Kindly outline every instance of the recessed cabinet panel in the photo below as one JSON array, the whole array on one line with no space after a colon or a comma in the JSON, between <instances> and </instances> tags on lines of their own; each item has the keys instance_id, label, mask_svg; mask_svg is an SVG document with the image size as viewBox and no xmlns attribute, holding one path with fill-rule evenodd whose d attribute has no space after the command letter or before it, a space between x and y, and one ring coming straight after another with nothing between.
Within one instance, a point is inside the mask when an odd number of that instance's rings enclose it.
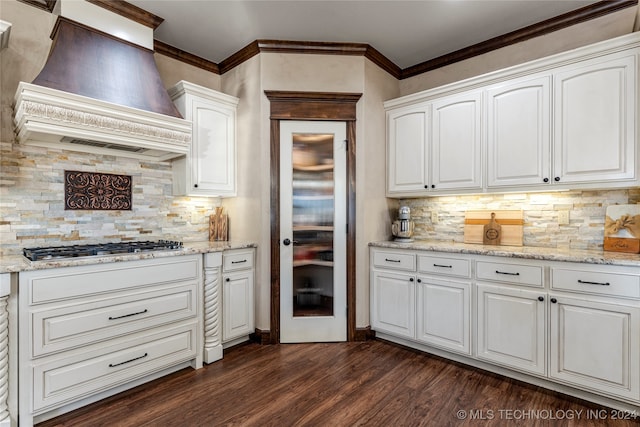
<instances>
[{"instance_id":1,"label":"recessed cabinet panel","mask_svg":"<svg viewBox=\"0 0 640 427\"><path fill-rule=\"evenodd\" d=\"M519 185L542 184L550 181L550 77L542 77L536 79L502 85L487 90L487 119L488 151L487 163L488 187Z\"/></svg>"},{"instance_id":2,"label":"recessed cabinet panel","mask_svg":"<svg viewBox=\"0 0 640 427\"><path fill-rule=\"evenodd\" d=\"M412 109L397 111L389 114L387 119L388 127L388 192L424 191L424 187L427 183L427 126L428 114L426 106L418 106Z\"/></svg>"},{"instance_id":3,"label":"recessed cabinet panel","mask_svg":"<svg viewBox=\"0 0 640 427\"><path fill-rule=\"evenodd\" d=\"M546 349L545 344L546 336L545 305L544 292L537 292L510 288L506 287L477 284L477 357L526 372L543 375L546 373Z\"/></svg>"},{"instance_id":4,"label":"recessed cabinet panel","mask_svg":"<svg viewBox=\"0 0 640 427\"><path fill-rule=\"evenodd\" d=\"M480 91L442 98L433 103L432 168L432 183L434 190L469 188L467 189L481 188L481 116Z\"/></svg>"},{"instance_id":5,"label":"recessed cabinet panel","mask_svg":"<svg viewBox=\"0 0 640 427\"><path fill-rule=\"evenodd\" d=\"M417 336L418 341L465 354L470 354L470 326L469 321L470 305L470 283L444 280L424 277L418 277Z\"/></svg>"},{"instance_id":6,"label":"recessed cabinet panel","mask_svg":"<svg viewBox=\"0 0 640 427\"><path fill-rule=\"evenodd\" d=\"M412 253L405 253L393 251L385 252L387 251L375 251L373 254L373 264L377 267L410 271L415 271L416 267L416 255Z\"/></svg>"},{"instance_id":7,"label":"recessed cabinet panel","mask_svg":"<svg viewBox=\"0 0 640 427\"><path fill-rule=\"evenodd\" d=\"M168 327L161 331L121 342L116 345L93 347L89 350L75 353L65 358L55 358L43 359L21 369L32 370L34 388L38 392L33 395L33 411L40 412L65 404L143 376L162 369L182 361L186 361L195 357L197 349L197 326L193 324L176 327Z\"/></svg>"},{"instance_id":8,"label":"recessed cabinet panel","mask_svg":"<svg viewBox=\"0 0 640 427\"><path fill-rule=\"evenodd\" d=\"M550 313L550 377L612 395L636 400L640 400L640 308L616 304L609 304L555 295L551 295Z\"/></svg>"},{"instance_id":9,"label":"recessed cabinet panel","mask_svg":"<svg viewBox=\"0 0 640 427\"><path fill-rule=\"evenodd\" d=\"M636 55L619 58L619 54L584 62L577 66L566 67L565 71L556 74L554 83L555 89L555 162L554 173L559 183L583 181L632 179L635 175L635 155L637 116L637 74Z\"/></svg>"},{"instance_id":10,"label":"recessed cabinet panel","mask_svg":"<svg viewBox=\"0 0 640 427\"><path fill-rule=\"evenodd\" d=\"M217 188L232 192L232 182L234 163L233 145L229 142L234 140L232 133L234 128L233 120L228 111L213 109L210 103L205 104L194 100L194 130L197 134L193 141L194 145L193 156L192 160L194 164L194 183L203 188Z\"/></svg>"},{"instance_id":11,"label":"recessed cabinet panel","mask_svg":"<svg viewBox=\"0 0 640 427\"><path fill-rule=\"evenodd\" d=\"M254 332L254 282L253 269L224 274L223 277L223 293L222 297L223 305L223 342L239 337L248 335Z\"/></svg>"},{"instance_id":12,"label":"recessed cabinet panel","mask_svg":"<svg viewBox=\"0 0 640 427\"><path fill-rule=\"evenodd\" d=\"M415 299L416 293L414 276L406 274L374 271L372 275L372 328L377 331L390 333L397 336L415 339Z\"/></svg>"}]
</instances>

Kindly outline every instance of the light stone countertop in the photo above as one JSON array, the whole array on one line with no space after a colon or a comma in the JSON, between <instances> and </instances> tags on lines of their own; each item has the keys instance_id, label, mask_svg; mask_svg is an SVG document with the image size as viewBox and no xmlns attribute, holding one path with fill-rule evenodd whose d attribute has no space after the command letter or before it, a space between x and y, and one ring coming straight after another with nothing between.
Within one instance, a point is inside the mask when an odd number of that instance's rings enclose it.
<instances>
[{"instance_id":1,"label":"light stone countertop","mask_svg":"<svg viewBox=\"0 0 640 427\"><path fill-rule=\"evenodd\" d=\"M496 256L514 258L538 260L601 264L640 267L640 254L633 254L601 251L535 247L529 246L520 247L512 246L494 246L441 241L417 240L410 243L401 243L393 241L370 242L370 247L430 251L451 253Z\"/></svg>"},{"instance_id":2,"label":"light stone countertop","mask_svg":"<svg viewBox=\"0 0 640 427\"><path fill-rule=\"evenodd\" d=\"M215 242L204 241L200 242L183 242L183 249L175 250L141 252L137 253L119 254L100 256L91 256L72 258L35 261L30 261L22 255L18 255L4 256L0 257L0 273L11 273L27 271L85 265L100 264L128 261L159 258L195 254L201 254L235 249L252 248L258 247L255 243L230 241L217 241Z\"/></svg>"}]
</instances>

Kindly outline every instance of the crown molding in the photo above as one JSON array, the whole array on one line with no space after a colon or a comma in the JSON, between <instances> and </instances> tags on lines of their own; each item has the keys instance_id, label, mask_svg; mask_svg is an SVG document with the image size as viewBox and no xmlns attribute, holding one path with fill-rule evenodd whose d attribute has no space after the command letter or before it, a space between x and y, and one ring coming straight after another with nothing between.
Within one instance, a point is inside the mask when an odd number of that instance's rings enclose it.
<instances>
[{"instance_id":1,"label":"crown molding","mask_svg":"<svg viewBox=\"0 0 640 427\"><path fill-rule=\"evenodd\" d=\"M49 12L52 12L56 4L57 0L17 0L21 2L35 7Z\"/></svg>"},{"instance_id":2,"label":"crown molding","mask_svg":"<svg viewBox=\"0 0 640 427\"><path fill-rule=\"evenodd\" d=\"M249 44L242 49L221 62L219 65L220 73L223 74L256 55L263 52L310 54L340 55L351 56L364 56L395 77L399 78L401 74L401 69L377 50L368 44L358 43L318 42L275 40L258 39Z\"/></svg>"},{"instance_id":3,"label":"crown molding","mask_svg":"<svg viewBox=\"0 0 640 427\"><path fill-rule=\"evenodd\" d=\"M403 69L398 66L370 45L361 43L346 43L270 40L260 39L254 41L222 61L218 64L172 46L158 40L154 40L154 50L158 53L217 74L223 74L262 52L363 56L397 79L406 79L439 68L559 30L583 22L638 5L638 0L603 0L590 5L526 27L484 41ZM86 0L154 29L163 22L163 18L154 15L123 0ZM19 1L51 12L57 0L19 0Z\"/></svg>"},{"instance_id":4,"label":"crown molding","mask_svg":"<svg viewBox=\"0 0 640 427\"><path fill-rule=\"evenodd\" d=\"M237 52L233 54L219 63L219 74L223 74L227 72L246 61L260 53L260 49L259 47L258 40L252 42Z\"/></svg>"},{"instance_id":5,"label":"crown molding","mask_svg":"<svg viewBox=\"0 0 640 427\"><path fill-rule=\"evenodd\" d=\"M493 38L441 56L404 69L403 68L400 79L411 77L495 50L541 36L583 22L609 14L638 4L638 0L605 0L564 14Z\"/></svg>"},{"instance_id":6,"label":"crown molding","mask_svg":"<svg viewBox=\"0 0 640 427\"><path fill-rule=\"evenodd\" d=\"M221 74L218 64L169 45L154 38L154 52L175 59L182 62L216 74Z\"/></svg>"},{"instance_id":7,"label":"crown molding","mask_svg":"<svg viewBox=\"0 0 640 427\"><path fill-rule=\"evenodd\" d=\"M117 14L153 29L155 30L164 20L164 19L145 10L123 0L85 0L88 2L94 4Z\"/></svg>"}]
</instances>

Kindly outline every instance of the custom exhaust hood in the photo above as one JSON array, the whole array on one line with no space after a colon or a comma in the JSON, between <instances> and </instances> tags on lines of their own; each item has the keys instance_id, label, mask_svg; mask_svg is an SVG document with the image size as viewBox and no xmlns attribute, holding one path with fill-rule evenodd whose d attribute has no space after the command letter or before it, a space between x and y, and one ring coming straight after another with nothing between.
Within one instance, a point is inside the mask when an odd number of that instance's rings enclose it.
<instances>
[{"instance_id":1,"label":"custom exhaust hood","mask_svg":"<svg viewBox=\"0 0 640 427\"><path fill-rule=\"evenodd\" d=\"M33 83L20 82L15 96L14 117L17 143L103 154L116 155L163 162L187 154L191 143L191 122L183 119L171 100L162 82L153 57L153 29L145 28L127 40L112 35L123 26L136 30L139 24L88 2L73 0L57 0L61 5L61 12L52 34L53 43L46 63ZM114 32L113 25L105 30L94 28L92 19L99 23L116 21L118 30ZM108 14L114 15L109 19L105 19Z\"/></svg>"}]
</instances>

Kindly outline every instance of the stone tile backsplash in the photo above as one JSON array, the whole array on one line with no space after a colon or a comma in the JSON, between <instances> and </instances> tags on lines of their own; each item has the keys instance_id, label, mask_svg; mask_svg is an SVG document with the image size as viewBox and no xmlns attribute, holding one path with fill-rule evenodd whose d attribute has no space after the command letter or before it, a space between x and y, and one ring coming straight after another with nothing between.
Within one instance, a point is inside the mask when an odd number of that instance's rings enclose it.
<instances>
[{"instance_id":1,"label":"stone tile backsplash","mask_svg":"<svg viewBox=\"0 0 640 427\"><path fill-rule=\"evenodd\" d=\"M449 197L436 197L399 200L398 206L407 204L411 209L411 215L415 225L415 238L448 241L463 242L465 210L501 210L518 209L524 211L524 245L528 246L602 250L604 236L604 223L606 207L615 204L631 204L640 203L640 187L629 189L593 191L572 191L541 193L503 194L483 194ZM562 210L569 210L569 225L558 225L558 212ZM438 223L432 223L432 210L438 214ZM392 218L398 216L394 212Z\"/></svg>"},{"instance_id":2,"label":"stone tile backsplash","mask_svg":"<svg viewBox=\"0 0 640 427\"><path fill-rule=\"evenodd\" d=\"M148 162L122 157L88 154L62 150L51 150L39 147L1 143L0 148L0 255L20 254L22 247L46 246L103 242L107 241L168 239L186 241L208 240L209 217L220 204L219 198L172 197L172 172L170 162ZM82 211L65 210L64 193L64 170L71 170L128 175L132 176L133 210L109 211L98 210Z\"/></svg>"},{"instance_id":3,"label":"stone tile backsplash","mask_svg":"<svg viewBox=\"0 0 640 427\"><path fill-rule=\"evenodd\" d=\"M172 175L170 162L146 162L128 158L89 154L8 143L0 143L0 255L19 254L23 247L44 246L111 241L173 239L188 242L208 239L208 218L220 204L220 199L179 197L172 196ZM397 206L401 204L410 206L417 239L427 239L462 242L465 210L520 209L524 211L524 246L588 249L602 249L605 211L608 205L640 203L640 187L620 190L508 194L484 194L399 200ZM64 170L68 170L131 175L133 180L133 209L129 211L72 211L64 209ZM569 210L570 225L558 225L559 210ZM438 213L438 223L431 223L431 211ZM397 211L390 216L396 218Z\"/></svg>"}]
</instances>

